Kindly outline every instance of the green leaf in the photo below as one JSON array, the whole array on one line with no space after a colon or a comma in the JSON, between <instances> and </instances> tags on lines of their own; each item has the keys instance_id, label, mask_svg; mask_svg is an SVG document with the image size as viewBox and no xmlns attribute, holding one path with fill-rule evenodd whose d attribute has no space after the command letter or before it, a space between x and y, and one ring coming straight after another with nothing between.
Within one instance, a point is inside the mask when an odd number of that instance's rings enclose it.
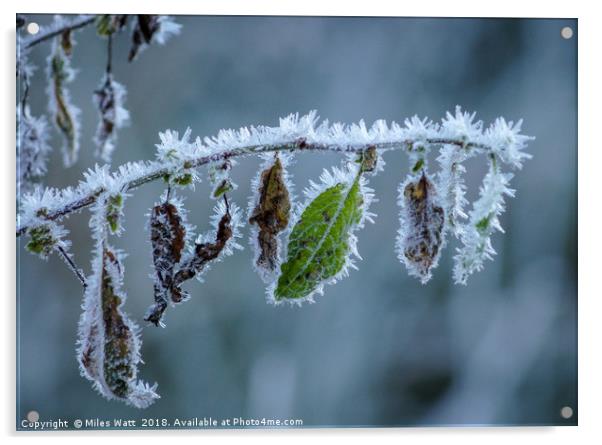
<instances>
[{"instance_id":1,"label":"green leaf","mask_svg":"<svg viewBox=\"0 0 602 445\"><path fill-rule=\"evenodd\" d=\"M57 244L57 240L53 236L49 226L45 225L31 228L28 232L30 239L25 248L30 252L38 255L43 258L47 258L54 249L55 245Z\"/></svg>"},{"instance_id":2,"label":"green leaf","mask_svg":"<svg viewBox=\"0 0 602 445\"><path fill-rule=\"evenodd\" d=\"M113 26L112 21L111 15L99 15L96 19L96 29L99 36L103 37L107 37L111 35L115 30Z\"/></svg>"},{"instance_id":3,"label":"green leaf","mask_svg":"<svg viewBox=\"0 0 602 445\"><path fill-rule=\"evenodd\" d=\"M213 198L215 199L219 198L224 195L224 194L233 190L234 190L234 186L232 182L231 182L229 178L225 178L216 186L212 194Z\"/></svg>"},{"instance_id":4,"label":"green leaf","mask_svg":"<svg viewBox=\"0 0 602 445\"><path fill-rule=\"evenodd\" d=\"M287 261L281 267L281 273L274 291L275 301L287 300L298 301L309 296L321 286L325 281L336 277L343 269L351 252L350 237L352 229L361 222L364 202L360 187L360 177L358 174L351 184L340 182L328 188L321 193L308 205L295 225L289 238Z\"/></svg>"}]
</instances>

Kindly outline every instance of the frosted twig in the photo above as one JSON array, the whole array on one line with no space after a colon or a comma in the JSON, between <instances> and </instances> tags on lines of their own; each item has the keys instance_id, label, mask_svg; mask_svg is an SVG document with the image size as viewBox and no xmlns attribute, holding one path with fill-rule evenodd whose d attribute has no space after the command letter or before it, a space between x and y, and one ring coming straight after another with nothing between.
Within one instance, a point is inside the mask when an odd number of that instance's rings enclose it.
<instances>
[{"instance_id":1,"label":"frosted twig","mask_svg":"<svg viewBox=\"0 0 602 445\"><path fill-rule=\"evenodd\" d=\"M495 131L466 135L462 128L456 130L429 124L417 130L416 125L410 121L406 121L406 128L394 123L389 126L383 121L376 121L370 129L363 123L348 125L323 123L317 126L318 118L314 111L305 116L294 114L280 120L280 125L275 127L262 126L220 131L217 136L189 142L190 130L180 140L176 132L168 131L159 135L162 139L156 161L140 161L123 165L113 174L103 171L102 177L110 176L111 187L127 192L153 181L169 176L178 171L195 169L204 165L222 162L233 158L272 152L318 151L348 154L359 153L371 148L382 151L403 149L410 153L415 144L450 145L462 150L474 149L480 152L490 152L505 149L501 142L508 139L508 134L514 135L515 152L519 152L530 138L517 134L520 128L512 127L505 129L496 124ZM70 188L61 190L47 189L25 197L28 202L26 210L19 215L20 223L16 231L16 237L23 235L29 228L58 219L89 206L95 202L98 196L107 191L107 184L97 179L96 171L89 171L87 180L74 189Z\"/></svg>"},{"instance_id":2,"label":"frosted twig","mask_svg":"<svg viewBox=\"0 0 602 445\"><path fill-rule=\"evenodd\" d=\"M217 154L201 157L192 161L182 162L182 167L191 163L193 168L232 158L261 153L298 150L309 151L329 151L343 153L358 153L374 145L377 150L391 150L402 149L412 144L412 140L393 141L377 144L365 144L361 146L337 146L306 143L302 140L291 140L278 145L260 146L251 146L222 152ZM47 213L43 218L47 220L55 220L91 205L95 202L97 197L105 191L102 187L86 195L74 200L55 210ZM148 183L162 178L171 172L172 168L160 168L149 173L128 181L124 186L124 191L130 191ZM436 144L448 144L468 148L474 147L488 150L486 145L475 143L465 144L462 140L440 139L429 139L427 143ZM16 237L22 236L30 227L28 223L17 228Z\"/></svg>"},{"instance_id":3,"label":"frosted twig","mask_svg":"<svg viewBox=\"0 0 602 445\"><path fill-rule=\"evenodd\" d=\"M86 26L94 22L96 15L82 15L70 21L64 22L60 27L50 26L42 28L40 33L27 39L23 39L23 44L24 48L28 49L42 42L50 40L66 31L72 31Z\"/></svg>"}]
</instances>

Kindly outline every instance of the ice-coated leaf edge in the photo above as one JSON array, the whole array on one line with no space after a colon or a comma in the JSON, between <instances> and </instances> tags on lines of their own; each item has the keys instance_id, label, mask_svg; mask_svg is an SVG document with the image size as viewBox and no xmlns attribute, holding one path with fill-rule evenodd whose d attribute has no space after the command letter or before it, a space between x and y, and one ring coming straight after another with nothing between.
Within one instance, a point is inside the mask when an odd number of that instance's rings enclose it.
<instances>
[{"instance_id":1,"label":"ice-coated leaf edge","mask_svg":"<svg viewBox=\"0 0 602 445\"><path fill-rule=\"evenodd\" d=\"M357 248L358 237L354 233L363 228L366 221L373 223L376 215L368 210L371 204L376 201L373 190L368 185L368 180L362 175L358 175L359 166L348 162L342 168L334 167L330 170L324 168L318 184L310 179L309 186L302 191L306 202L297 204L290 217L289 228L284 245L288 246L289 238L294 228L300 220L302 214L313 201L317 197L326 190L340 183L347 184L347 190L352 187L356 177L359 182L359 192L363 198L361 220L349 230L349 252L341 269L335 276L324 280L312 291L306 296L302 298L277 300L274 295L278 281L278 276L273 282L269 284L266 290L266 299L267 303L277 306L288 304L299 307L306 302L311 304L315 302L314 296L324 294L324 286L336 283L349 275L349 269L357 269L354 259L361 260L362 259ZM283 258L287 257L288 252L284 250Z\"/></svg>"},{"instance_id":2,"label":"ice-coated leaf edge","mask_svg":"<svg viewBox=\"0 0 602 445\"><path fill-rule=\"evenodd\" d=\"M140 354L141 344L140 329L136 323L131 320L125 312L121 311L124 323L130 327L132 344L131 360L134 373L129 382L130 391L127 398L121 398L114 395L105 382L104 371L104 329L97 330L99 326L104 328L100 295L102 283L100 282L104 267L104 251L107 246L107 233L105 217L105 199L109 196L105 196L94 204L89 224L92 230L92 236L94 241L93 256L91 263L92 272L86 281L87 285L84 294L82 305L82 312L78 324L78 333L76 347L76 356L79 364L81 376L93 382L94 389L109 400L120 400L129 405L139 408L146 408L160 397L156 392L157 384L150 385L138 379L138 365L143 363ZM90 343L91 330L97 327L94 349L96 353L95 358L99 361L97 370L99 374L90 374L79 359ZM120 293L121 303L119 307L123 307L127 298L122 289L123 279L122 273L108 268L115 291ZM111 248L120 262L125 256L121 251Z\"/></svg>"}]
</instances>

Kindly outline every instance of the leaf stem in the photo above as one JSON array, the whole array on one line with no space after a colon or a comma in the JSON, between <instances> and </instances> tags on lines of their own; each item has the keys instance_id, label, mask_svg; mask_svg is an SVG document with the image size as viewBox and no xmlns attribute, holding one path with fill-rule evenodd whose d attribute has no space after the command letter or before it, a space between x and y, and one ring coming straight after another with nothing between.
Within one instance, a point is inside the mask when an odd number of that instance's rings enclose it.
<instances>
[{"instance_id":1,"label":"leaf stem","mask_svg":"<svg viewBox=\"0 0 602 445\"><path fill-rule=\"evenodd\" d=\"M62 257L70 269L76 276L83 285L84 289L87 287L87 283L83 273L81 269L77 266L68 253L61 247L59 246L55 248Z\"/></svg>"}]
</instances>

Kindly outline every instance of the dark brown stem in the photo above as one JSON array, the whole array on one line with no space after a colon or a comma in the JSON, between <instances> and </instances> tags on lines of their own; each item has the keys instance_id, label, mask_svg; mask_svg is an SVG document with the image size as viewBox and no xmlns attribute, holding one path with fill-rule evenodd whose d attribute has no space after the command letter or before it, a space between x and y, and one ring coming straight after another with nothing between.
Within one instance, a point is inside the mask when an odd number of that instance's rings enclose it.
<instances>
[{"instance_id":1,"label":"dark brown stem","mask_svg":"<svg viewBox=\"0 0 602 445\"><path fill-rule=\"evenodd\" d=\"M56 248L58 252L62 257L67 264L69 268L76 276L82 284L85 290L87 286L86 280L82 271L75 263L70 256L61 246Z\"/></svg>"},{"instance_id":2,"label":"dark brown stem","mask_svg":"<svg viewBox=\"0 0 602 445\"><path fill-rule=\"evenodd\" d=\"M86 26L94 22L96 16L94 15L80 20L76 19L70 23L62 27L47 33L43 33L27 41L25 48L28 49L42 42L50 40L66 31L72 31Z\"/></svg>"},{"instance_id":3,"label":"dark brown stem","mask_svg":"<svg viewBox=\"0 0 602 445\"><path fill-rule=\"evenodd\" d=\"M108 43L107 44L107 64L106 69L107 77L111 74L112 70L112 34L108 34L110 35L107 38Z\"/></svg>"}]
</instances>

